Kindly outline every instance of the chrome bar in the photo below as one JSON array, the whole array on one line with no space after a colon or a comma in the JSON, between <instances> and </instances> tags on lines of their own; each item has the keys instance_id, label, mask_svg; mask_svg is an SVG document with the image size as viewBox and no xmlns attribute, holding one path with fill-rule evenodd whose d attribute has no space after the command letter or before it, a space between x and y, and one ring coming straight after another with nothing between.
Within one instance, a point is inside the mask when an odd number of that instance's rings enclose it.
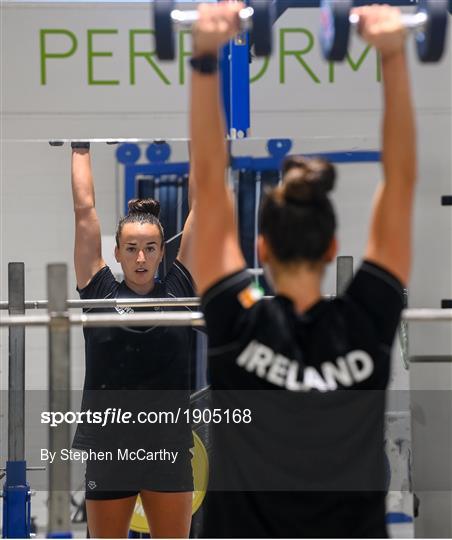
<instances>
[{"instance_id":1,"label":"chrome bar","mask_svg":"<svg viewBox=\"0 0 452 540\"><path fill-rule=\"evenodd\" d=\"M103 308L126 307L182 307L200 307L200 297L188 297L186 298L132 298L110 299L102 299L68 300L66 305L67 309L86 309ZM25 309L47 309L49 303L45 300L37 301L25 301ZM1 302L0 309L8 310L8 302ZM334 295L324 295L324 299L329 299L334 298ZM264 299L269 299L274 298L271 296L265 296ZM30 324L41 324L41 322L31 322ZM41 319L36 320L41 321Z\"/></svg>"},{"instance_id":2,"label":"chrome bar","mask_svg":"<svg viewBox=\"0 0 452 540\"><path fill-rule=\"evenodd\" d=\"M353 257L349 256L338 256L336 260L336 294L339 295L343 294L345 292L346 288L351 281L353 277Z\"/></svg>"},{"instance_id":3,"label":"chrome bar","mask_svg":"<svg viewBox=\"0 0 452 540\"><path fill-rule=\"evenodd\" d=\"M187 28L191 28L192 25L198 21L199 17L199 12L196 10L182 10L174 9L171 13L171 18L174 23L183 27ZM248 7L243 9L239 11L240 26L242 30L248 30L252 28L252 18L254 14L254 8Z\"/></svg>"},{"instance_id":4,"label":"chrome bar","mask_svg":"<svg viewBox=\"0 0 452 540\"><path fill-rule=\"evenodd\" d=\"M141 313L113 316L109 314L83 314L74 317L70 316L71 324L80 324L86 327L132 326L146 327L155 326L204 326L204 321L202 313L194 312L180 312L182 313L172 312L174 313L150 314Z\"/></svg>"},{"instance_id":5,"label":"chrome bar","mask_svg":"<svg viewBox=\"0 0 452 540\"><path fill-rule=\"evenodd\" d=\"M121 307L198 307L200 302L198 297L187 298L134 298L102 299L68 300L66 305L67 309L89 309L98 308ZM25 309L47 309L49 303L45 300L40 300L36 301L25 301ZM8 309L8 302L3 300L0 304L0 310L4 310Z\"/></svg>"},{"instance_id":6,"label":"chrome bar","mask_svg":"<svg viewBox=\"0 0 452 540\"><path fill-rule=\"evenodd\" d=\"M87 308L124 307L196 307L200 305L200 299L196 297L189 298L147 298L129 299L123 298L91 300L70 300L66 303L68 308Z\"/></svg>"},{"instance_id":7,"label":"chrome bar","mask_svg":"<svg viewBox=\"0 0 452 540\"><path fill-rule=\"evenodd\" d=\"M402 316L403 320L410 322L414 322L441 321L445 322L452 321L452 309L430 309L426 308L414 309L410 308L403 311Z\"/></svg>"},{"instance_id":8,"label":"chrome bar","mask_svg":"<svg viewBox=\"0 0 452 540\"><path fill-rule=\"evenodd\" d=\"M402 24L406 29L411 30L415 30L424 27L428 20L428 15L424 11L420 11L413 14L402 14L401 17ZM349 17L349 21L352 27L356 27L359 23L360 16L356 14L351 14Z\"/></svg>"},{"instance_id":9,"label":"chrome bar","mask_svg":"<svg viewBox=\"0 0 452 540\"><path fill-rule=\"evenodd\" d=\"M120 315L110 314L90 314L68 315L69 325L91 327L144 326L204 326L203 314L199 312L185 312L157 313L140 313ZM452 309L433 309L421 308L419 309L407 309L402 312L402 319L411 322L427 322L431 321L446 322L452 321ZM45 326L51 324L52 318L47 315L19 315L0 317L0 327L25 325L36 326ZM57 325L59 319L54 319L52 324ZM66 320L61 320L60 324L64 325Z\"/></svg>"}]
</instances>

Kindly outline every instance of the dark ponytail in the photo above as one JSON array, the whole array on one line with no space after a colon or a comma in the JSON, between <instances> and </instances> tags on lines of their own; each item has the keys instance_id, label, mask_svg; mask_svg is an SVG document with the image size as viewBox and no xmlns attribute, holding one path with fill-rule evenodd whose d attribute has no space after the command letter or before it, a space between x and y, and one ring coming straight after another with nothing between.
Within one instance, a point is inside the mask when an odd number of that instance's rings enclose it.
<instances>
[{"instance_id":1,"label":"dark ponytail","mask_svg":"<svg viewBox=\"0 0 452 540\"><path fill-rule=\"evenodd\" d=\"M116 244L119 249L119 242L123 226L127 223L138 223L142 224L147 223L154 225L156 225L160 232L162 247L164 242L164 233L163 228L159 220L160 210L160 202L151 198L147 198L145 199L133 199L128 202L128 214L120 220L116 234Z\"/></svg>"},{"instance_id":2,"label":"dark ponytail","mask_svg":"<svg viewBox=\"0 0 452 540\"><path fill-rule=\"evenodd\" d=\"M261 205L260 214L260 232L269 242L273 253L278 260L285 263L306 261L313 262L320 261L328 248L335 232L336 222L334 210L328 195L334 188L336 175L333 165L326 161L318 158L309 160L298 156L288 158L284 163L282 170L283 177L280 185L266 192Z\"/></svg>"}]
</instances>

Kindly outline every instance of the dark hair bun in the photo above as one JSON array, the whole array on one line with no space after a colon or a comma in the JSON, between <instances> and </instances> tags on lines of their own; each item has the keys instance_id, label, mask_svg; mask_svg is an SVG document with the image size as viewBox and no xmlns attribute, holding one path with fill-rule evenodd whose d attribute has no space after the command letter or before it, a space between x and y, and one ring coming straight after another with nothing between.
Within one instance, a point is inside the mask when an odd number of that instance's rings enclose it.
<instances>
[{"instance_id":1,"label":"dark hair bun","mask_svg":"<svg viewBox=\"0 0 452 540\"><path fill-rule=\"evenodd\" d=\"M160 202L151 198L144 199L133 199L128 202L128 214L149 214L153 215L158 218L160 213Z\"/></svg>"},{"instance_id":2,"label":"dark hair bun","mask_svg":"<svg viewBox=\"0 0 452 540\"><path fill-rule=\"evenodd\" d=\"M326 160L320 158L306 159L300 156L294 156L289 158L284 162L283 169L283 179L281 187L282 195L285 201L289 203L300 204L306 204L318 202L327 198L327 194L334 189L336 176L336 172L334 166Z\"/></svg>"}]
</instances>

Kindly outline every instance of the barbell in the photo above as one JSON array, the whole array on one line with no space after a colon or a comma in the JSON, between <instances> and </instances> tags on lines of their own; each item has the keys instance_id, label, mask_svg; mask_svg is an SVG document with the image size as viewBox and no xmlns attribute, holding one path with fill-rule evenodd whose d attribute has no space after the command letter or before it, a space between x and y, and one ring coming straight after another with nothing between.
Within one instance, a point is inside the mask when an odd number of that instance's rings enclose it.
<instances>
[{"instance_id":1,"label":"barbell","mask_svg":"<svg viewBox=\"0 0 452 540\"><path fill-rule=\"evenodd\" d=\"M140 139L114 139L116 140L110 139L85 139L81 140L73 139L57 139L53 140L48 140L50 146L57 147L64 146L65 143L73 143L102 142L108 145L116 145L121 143L132 142L140 142Z\"/></svg>"},{"instance_id":2,"label":"barbell","mask_svg":"<svg viewBox=\"0 0 452 540\"><path fill-rule=\"evenodd\" d=\"M35 326L50 326L65 329L73 325L87 327L104 327L135 326L144 327L157 326L161 327L170 326L185 326L202 327L206 325L201 312L172 311L164 313L144 312L120 315L111 313L79 314L69 314L65 312L54 314L32 315L0 315L0 327ZM402 310L402 320L410 322L445 322L452 323L452 309L415 308Z\"/></svg>"},{"instance_id":3,"label":"barbell","mask_svg":"<svg viewBox=\"0 0 452 540\"><path fill-rule=\"evenodd\" d=\"M411 14L402 14L402 22L407 30L414 31L418 58L423 62L438 62L444 52L448 19L448 9L447 0L419 0L417 13ZM359 27L359 16L350 13L353 5L352 0L321 0L321 20L320 39L323 55L327 61L343 61L348 49L350 29Z\"/></svg>"},{"instance_id":4,"label":"barbell","mask_svg":"<svg viewBox=\"0 0 452 540\"><path fill-rule=\"evenodd\" d=\"M157 57L161 60L174 60L176 55L175 34L175 28L191 29L193 24L199 19L198 10L181 10L175 9L175 0L157 0L152 4L153 8L155 40ZM240 28L242 33L250 30L256 56L269 56L272 51L272 27L274 19L274 0L250 0L249 6L239 11Z\"/></svg>"}]
</instances>

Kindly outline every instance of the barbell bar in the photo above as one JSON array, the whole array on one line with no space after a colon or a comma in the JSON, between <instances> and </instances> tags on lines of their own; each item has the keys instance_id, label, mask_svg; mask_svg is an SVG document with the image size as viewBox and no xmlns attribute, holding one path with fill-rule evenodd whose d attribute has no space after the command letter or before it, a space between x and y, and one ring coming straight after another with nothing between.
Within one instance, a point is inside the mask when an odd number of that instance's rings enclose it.
<instances>
[{"instance_id":1,"label":"barbell bar","mask_svg":"<svg viewBox=\"0 0 452 540\"><path fill-rule=\"evenodd\" d=\"M66 304L67 309L78 309L82 308L87 309L125 307L145 307L149 308L162 307L199 307L201 300L197 297L188 297L184 298L134 298L98 299L68 300ZM25 309L48 309L48 300L30 301L25 301L24 306ZM0 301L0 310L6 310L10 307L8 301Z\"/></svg>"},{"instance_id":2,"label":"barbell bar","mask_svg":"<svg viewBox=\"0 0 452 540\"><path fill-rule=\"evenodd\" d=\"M183 10L175 9L176 4L174 0L157 0L152 4L153 9L155 40L157 57L161 60L174 60L176 55L175 27L190 29L200 16L197 10ZM239 11L240 28L241 32L251 31L254 48L256 56L269 56L272 51L272 32L274 5L273 0L250 0L249 6Z\"/></svg>"},{"instance_id":3,"label":"barbell bar","mask_svg":"<svg viewBox=\"0 0 452 540\"><path fill-rule=\"evenodd\" d=\"M441 59L445 47L448 19L448 9L447 0L419 0L417 13L411 14L402 14L402 22L406 29L415 32L416 45L418 58L422 62L437 62ZM347 53L351 28L357 28L359 24L359 16L350 13L353 5L352 0L321 0L321 11L320 42L324 58L329 61L343 61Z\"/></svg>"},{"instance_id":4,"label":"barbell bar","mask_svg":"<svg viewBox=\"0 0 452 540\"><path fill-rule=\"evenodd\" d=\"M52 146L62 146L67 143L78 142L103 143L111 145L129 143L154 143L158 144L167 143L187 143L191 139L187 137L167 137L164 139L158 136L153 137L142 137L138 138L122 137L116 138L112 137L92 138L88 137L82 138L78 137L74 138L63 137L47 138L1 138L2 143L25 144L48 144ZM366 147L370 144L375 145L378 141L378 137L363 136L359 134L345 136L340 138L351 142L351 146L346 151L352 151L356 148L356 144L360 144ZM303 142L303 143L316 141L337 142L337 137L330 135L317 135L315 136L304 136L297 137L292 140ZM268 143L272 138L260 136L254 136L246 139L246 141L240 140L240 143L252 141Z\"/></svg>"},{"instance_id":5,"label":"barbell bar","mask_svg":"<svg viewBox=\"0 0 452 540\"><path fill-rule=\"evenodd\" d=\"M166 142L160 139L150 139L128 138L106 139L108 138L96 138L74 139L63 138L59 139L51 139L49 140L41 139L26 141L29 142L48 142L49 145L53 147L60 147L66 144L77 143L104 143L108 145L116 145L128 143L134 144L143 143L149 143L162 144Z\"/></svg>"},{"instance_id":6,"label":"barbell bar","mask_svg":"<svg viewBox=\"0 0 452 540\"><path fill-rule=\"evenodd\" d=\"M26 469L28 471L44 471L48 468L44 466L27 466ZM0 467L0 471L7 471L7 468L3 467Z\"/></svg>"},{"instance_id":7,"label":"barbell bar","mask_svg":"<svg viewBox=\"0 0 452 540\"><path fill-rule=\"evenodd\" d=\"M114 308L118 307L123 308L129 307L133 308L135 307L139 308L174 307L186 308L193 307L199 307L201 303L198 297L184 298L139 298L97 299L69 300L66 303L66 309L87 309L110 308ZM48 300L32 300L24 302L24 309L29 310L33 309L36 310L48 308ZM9 301L0 301L0 310L9 310ZM333 299L335 295L322 295L326 299ZM263 299L272 299L274 296L264 296Z\"/></svg>"},{"instance_id":8,"label":"barbell bar","mask_svg":"<svg viewBox=\"0 0 452 540\"><path fill-rule=\"evenodd\" d=\"M47 326L56 325L61 327L70 325L88 327L109 327L126 326L141 327L164 326L191 326L200 327L204 326L204 321L202 313L198 312L173 312L169 313L151 314L153 313L138 313L122 315L106 314L81 314L75 315L64 313L37 315L15 315L0 317L0 327L28 325L26 326Z\"/></svg>"},{"instance_id":9,"label":"barbell bar","mask_svg":"<svg viewBox=\"0 0 452 540\"><path fill-rule=\"evenodd\" d=\"M73 143L92 142L101 142L105 143L109 145L115 145L126 142L132 142L134 143L141 142L137 139L124 139L120 140L102 139L81 140L75 139L57 139L53 140L48 140L50 146L57 147L63 146L66 143L70 143L75 142Z\"/></svg>"},{"instance_id":10,"label":"barbell bar","mask_svg":"<svg viewBox=\"0 0 452 540\"><path fill-rule=\"evenodd\" d=\"M66 313L61 313L49 315L15 315L0 317L0 327L5 327L25 325L34 326L63 325L74 325L88 327L147 326L191 326L200 327L205 325L203 314L199 312L175 312L159 314L139 313L122 315L102 314L92 314L70 315ZM422 308L418 309L407 309L402 312L402 319L409 322L452 322L452 309L435 309Z\"/></svg>"}]
</instances>

